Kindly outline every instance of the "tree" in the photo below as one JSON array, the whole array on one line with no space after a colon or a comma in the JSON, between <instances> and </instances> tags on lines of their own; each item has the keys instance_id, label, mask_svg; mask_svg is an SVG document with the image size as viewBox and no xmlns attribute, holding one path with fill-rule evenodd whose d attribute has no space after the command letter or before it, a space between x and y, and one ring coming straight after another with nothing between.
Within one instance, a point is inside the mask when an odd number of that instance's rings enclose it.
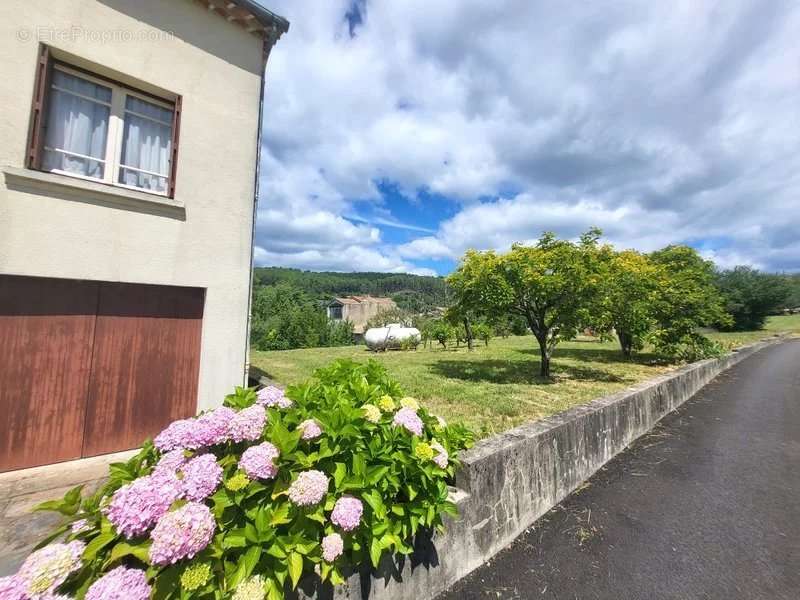
<instances>
[{"instance_id":1,"label":"tree","mask_svg":"<svg viewBox=\"0 0 800 600\"><path fill-rule=\"evenodd\" d=\"M592 229L582 235L578 243L557 239L553 233L544 233L535 246L514 244L509 252L500 255L492 251L468 251L457 269L448 279L457 302L483 315L512 314L524 317L537 340L541 355L540 372L541 377L550 377L550 358L560 340L575 337L581 324L596 320L592 314L597 309L600 290L601 259L598 244L600 230Z\"/></svg>"},{"instance_id":2,"label":"tree","mask_svg":"<svg viewBox=\"0 0 800 600\"><path fill-rule=\"evenodd\" d=\"M608 252L605 263L603 299L605 305L596 328L602 332L608 332L612 329L616 332L623 355L629 358L634 351L641 350L647 336L655 327L655 320L653 308L659 283L659 267L644 255L632 250L616 252Z\"/></svg>"},{"instance_id":3,"label":"tree","mask_svg":"<svg viewBox=\"0 0 800 600\"><path fill-rule=\"evenodd\" d=\"M255 290L253 298L251 329L251 344L256 348L262 350L277 350L323 346L346 345L352 343L352 325L347 323L339 324L328 320L325 311L319 303L310 299L306 293L290 284L284 282L273 286L261 287Z\"/></svg>"},{"instance_id":4,"label":"tree","mask_svg":"<svg viewBox=\"0 0 800 600\"><path fill-rule=\"evenodd\" d=\"M650 258L660 269L657 291L653 298L653 313L656 323L656 328L651 337L657 351L670 356L690 360L695 360L715 353L716 349L710 340L698 332L698 328L718 324L729 324L731 319L724 309L724 300L714 284L715 273L713 263L705 260L692 248L680 245L673 245L649 254Z\"/></svg>"},{"instance_id":5,"label":"tree","mask_svg":"<svg viewBox=\"0 0 800 600\"><path fill-rule=\"evenodd\" d=\"M485 346L488 346L490 341L493 336L493 331L491 326L487 323L482 322L477 324L473 327L473 333L477 339L483 340Z\"/></svg>"},{"instance_id":6,"label":"tree","mask_svg":"<svg viewBox=\"0 0 800 600\"><path fill-rule=\"evenodd\" d=\"M473 345L474 335L472 329L471 320L475 318L473 312L466 303L457 303L447 309L444 316L445 320L452 326L456 336L457 345L462 341L466 341L469 351L473 351Z\"/></svg>"},{"instance_id":7,"label":"tree","mask_svg":"<svg viewBox=\"0 0 800 600\"><path fill-rule=\"evenodd\" d=\"M446 350L448 341L456 337L453 327L443 319L435 319L427 322L423 335L426 340L435 340Z\"/></svg>"},{"instance_id":8,"label":"tree","mask_svg":"<svg viewBox=\"0 0 800 600\"><path fill-rule=\"evenodd\" d=\"M778 275L765 274L746 266L738 266L733 269L717 273L716 285L724 297L727 311L733 318L729 326L722 324L721 328L737 330L754 330L763 329L767 316L780 308L791 295L792 290L786 278Z\"/></svg>"}]
</instances>

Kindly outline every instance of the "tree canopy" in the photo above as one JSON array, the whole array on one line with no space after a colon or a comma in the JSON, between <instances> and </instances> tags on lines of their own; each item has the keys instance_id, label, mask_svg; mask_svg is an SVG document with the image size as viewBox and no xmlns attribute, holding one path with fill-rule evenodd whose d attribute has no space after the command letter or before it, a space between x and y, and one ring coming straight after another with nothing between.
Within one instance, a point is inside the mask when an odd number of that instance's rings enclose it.
<instances>
[{"instance_id":1,"label":"tree canopy","mask_svg":"<svg viewBox=\"0 0 800 600\"><path fill-rule=\"evenodd\" d=\"M745 266L738 266L732 269L719 272L716 277L716 285L724 297L727 311L732 317L732 322L721 323L722 329L745 330L762 329L768 315L779 310L791 296L793 292L789 279L779 275L764 274L755 269Z\"/></svg>"},{"instance_id":2,"label":"tree canopy","mask_svg":"<svg viewBox=\"0 0 800 600\"><path fill-rule=\"evenodd\" d=\"M464 310L470 310L487 315L514 314L523 317L539 343L541 357L540 375L547 378L550 374L550 357L560 340L574 337L580 328L594 319L594 312L598 307L596 302L601 288L601 255L598 244L600 230L592 229L581 236L577 243L559 239L552 233L544 233L535 245L514 244L508 253L468 251L459 267L448 279L458 305Z\"/></svg>"}]
</instances>

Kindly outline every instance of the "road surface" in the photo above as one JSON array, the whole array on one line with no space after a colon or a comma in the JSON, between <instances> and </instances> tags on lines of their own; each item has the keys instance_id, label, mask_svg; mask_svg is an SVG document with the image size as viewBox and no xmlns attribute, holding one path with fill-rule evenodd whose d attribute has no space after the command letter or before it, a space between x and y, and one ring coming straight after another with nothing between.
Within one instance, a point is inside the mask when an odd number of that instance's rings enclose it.
<instances>
[{"instance_id":1,"label":"road surface","mask_svg":"<svg viewBox=\"0 0 800 600\"><path fill-rule=\"evenodd\" d=\"M554 509L494 559L454 586L437 600L532 599L586 600L739 599L800 600L800 341L792 341L764 349L723 374L602 469L581 490Z\"/></svg>"}]
</instances>

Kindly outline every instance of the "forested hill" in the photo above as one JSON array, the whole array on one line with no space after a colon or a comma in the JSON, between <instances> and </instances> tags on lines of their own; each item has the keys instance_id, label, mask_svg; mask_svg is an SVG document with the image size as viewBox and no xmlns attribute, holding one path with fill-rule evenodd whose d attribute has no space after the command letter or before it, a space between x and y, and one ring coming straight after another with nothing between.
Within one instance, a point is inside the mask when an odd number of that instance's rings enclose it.
<instances>
[{"instance_id":1,"label":"forested hill","mask_svg":"<svg viewBox=\"0 0 800 600\"><path fill-rule=\"evenodd\" d=\"M254 272L254 282L256 286L269 286L281 283L287 283L316 299L326 299L333 296L350 295L367 295L392 297L398 305L407 310L420 311L430 307L446 305L446 285L443 277L426 276L372 272L358 272L352 273L303 271L296 269L276 267L257 267Z\"/></svg>"}]
</instances>

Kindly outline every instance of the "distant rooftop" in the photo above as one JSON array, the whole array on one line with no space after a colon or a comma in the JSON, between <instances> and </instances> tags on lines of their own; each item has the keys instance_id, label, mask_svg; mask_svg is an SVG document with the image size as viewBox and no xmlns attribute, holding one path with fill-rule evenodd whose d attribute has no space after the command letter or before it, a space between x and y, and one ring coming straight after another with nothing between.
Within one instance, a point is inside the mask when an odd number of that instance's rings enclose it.
<instances>
[{"instance_id":1,"label":"distant rooftop","mask_svg":"<svg viewBox=\"0 0 800 600\"><path fill-rule=\"evenodd\" d=\"M367 295L355 295L351 296L335 297L331 303L350 304L374 303L377 304L394 304L391 298L381 297L374 297Z\"/></svg>"}]
</instances>

